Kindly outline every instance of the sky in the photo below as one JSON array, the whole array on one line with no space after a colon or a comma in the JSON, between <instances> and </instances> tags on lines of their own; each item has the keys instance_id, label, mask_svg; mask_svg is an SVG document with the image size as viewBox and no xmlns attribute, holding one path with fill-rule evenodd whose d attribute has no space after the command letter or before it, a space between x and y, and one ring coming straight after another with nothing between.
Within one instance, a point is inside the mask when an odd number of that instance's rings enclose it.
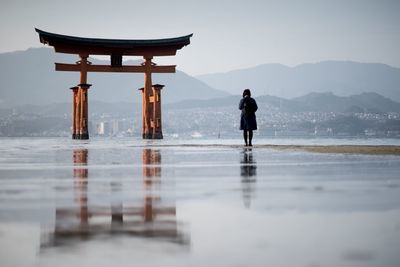
<instances>
[{"instance_id":1,"label":"sky","mask_svg":"<svg viewBox=\"0 0 400 267\"><path fill-rule=\"evenodd\" d=\"M344 60L382 63L400 68L400 1L396 0L294 0L290 1L250 0L243 1L233 0L167 0L138 1L134 0L63 0L0 0L0 53L23 50L33 47L43 47L34 28L56 33L85 37L129 39L150 39L176 37L193 33L190 45L178 51L176 57L160 57L153 59L156 64L177 64L177 68L191 75L221 72L256 66L261 64L276 63L292 66L329 60Z\"/></svg>"}]
</instances>

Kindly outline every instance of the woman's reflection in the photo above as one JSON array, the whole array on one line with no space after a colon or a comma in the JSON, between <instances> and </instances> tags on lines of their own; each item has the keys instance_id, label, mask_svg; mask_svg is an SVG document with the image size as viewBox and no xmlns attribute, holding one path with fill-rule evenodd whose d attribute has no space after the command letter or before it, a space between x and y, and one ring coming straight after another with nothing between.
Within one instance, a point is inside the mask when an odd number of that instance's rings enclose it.
<instances>
[{"instance_id":1,"label":"woman's reflection","mask_svg":"<svg viewBox=\"0 0 400 267\"><path fill-rule=\"evenodd\" d=\"M240 165L241 180L243 197L244 207L249 208L251 204L251 200L253 197L255 190L255 186L257 171L257 167L255 159L251 148L247 148L242 151L242 155Z\"/></svg>"}]
</instances>

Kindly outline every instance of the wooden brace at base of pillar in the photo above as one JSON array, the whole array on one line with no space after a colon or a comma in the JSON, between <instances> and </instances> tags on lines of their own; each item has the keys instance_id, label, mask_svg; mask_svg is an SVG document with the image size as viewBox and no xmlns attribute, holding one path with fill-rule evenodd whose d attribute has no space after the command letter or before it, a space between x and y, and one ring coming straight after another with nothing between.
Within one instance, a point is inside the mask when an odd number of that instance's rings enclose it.
<instances>
[{"instance_id":1,"label":"wooden brace at base of pillar","mask_svg":"<svg viewBox=\"0 0 400 267\"><path fill-rule=\"evenodd\" d=\"M142 93L142 116L143 126L142 139L163 139L161 117L161 89L165 86L160 84L153 84L151 94L147 96L144 92L144 88L139 89ZM146 118L150 118L150 124L148 129L145 122ZM148 99L144 98L148 97Z\"/></svg>"},{"instance_id":2,"label":"wooden brace at base of pillar","mask_svg":"<svg viewBox=\"0 0 400 267\"><path fill-rule=\"evenodd\" d=\"M164 86L165 85L158 84L154 84L152 87L153 99L152 97L153 102L152 127L153 132L152 139L163 139L162 129L161 116L161 90Z\"/></svg>"}]
</instances>

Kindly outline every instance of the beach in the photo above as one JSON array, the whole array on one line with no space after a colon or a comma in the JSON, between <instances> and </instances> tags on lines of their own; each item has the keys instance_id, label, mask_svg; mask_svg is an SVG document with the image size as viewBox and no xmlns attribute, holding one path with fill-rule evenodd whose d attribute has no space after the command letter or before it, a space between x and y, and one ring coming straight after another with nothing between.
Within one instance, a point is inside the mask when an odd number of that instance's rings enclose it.
<instances>
[{"instance_id":1,"label":"beach","mask_svg":"<svg viewBox=\"0 0 400 267\"><path fill-rule=\"evenodd\" d=\"M0 148L0 266L7 266L130 266L139 262L141 266L398 266L400 241L400 161L398 144L385 141L279 140L255 143L253 148L244 147L239 140L198 140L178 141L174 140L152 141L121 139L95 139L88 141L75 141L64 138L26 138L22 139L3 139Z\"/></svg>"}]
</instances>

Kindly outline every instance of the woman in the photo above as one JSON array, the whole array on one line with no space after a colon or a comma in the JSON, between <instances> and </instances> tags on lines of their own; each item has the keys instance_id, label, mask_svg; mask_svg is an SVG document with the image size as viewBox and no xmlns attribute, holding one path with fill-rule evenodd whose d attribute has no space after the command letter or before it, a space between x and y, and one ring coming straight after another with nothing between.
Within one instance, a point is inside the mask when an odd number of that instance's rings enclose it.
<instances>
[{"instance_id":1,"label":"woman","mask_svg":"<svg viewBox=\"0 0 400 267\"><path fill-rule=\"evenodd\" d=\"M247 146L252 146L253 130L257 130L257 125L255 112L256 112L258 108L256 102L252 97L251 99L251 94L250 89L245 89L243 92L243 97L240 101L239 105L239 109L242 111L241 114L240 130L243 130L243 135L246 147Z\"/></svg>"}]
</instances>

